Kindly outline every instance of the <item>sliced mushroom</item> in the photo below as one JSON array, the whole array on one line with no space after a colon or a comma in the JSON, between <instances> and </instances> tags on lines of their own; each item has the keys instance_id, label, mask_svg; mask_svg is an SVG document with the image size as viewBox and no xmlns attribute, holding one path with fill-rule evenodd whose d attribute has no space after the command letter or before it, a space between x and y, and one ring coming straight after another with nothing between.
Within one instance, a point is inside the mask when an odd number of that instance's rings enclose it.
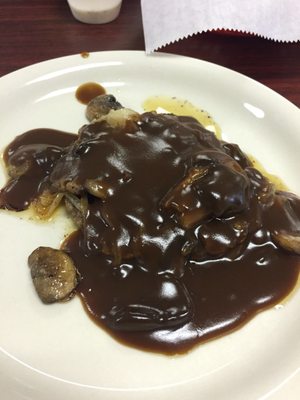
<instances>
[{"instance_id":1,"label":"sliced mushroom","mask_svg":"<svg viewBox=\"0 0 300 400\"><path fill-rule=\"evenodd\" d=\"M113 95L99 95L90 101L87 107L86 111L86 115L87 119L91 122L99 119L110 112L112 110L117 110L123 108L122 106L116 99Z\"/></svg>"},{"instance_id":2,"label":"sliced mushroom","mask_svg":"<svg viewBox=\"0 0 300 400\"><path fill-rule=\"evenodd\" d=\"M208 217L211 211L201 205L191 188L194 183L200 180L208 174L208 167L192 167L188 172L187 176L176 186L170 190L162 200L161 205L163 208L176 210L179 214L179 221L184 228L189 228Z\"/></svg>"},{"instance_id":3,"label":"sliced mushroom","mask_svg":"<svg viewBox=\"0 0 300 400\"><path fill-rule=\"evenodd\" d=\"M275 243L275 244L288 251L296 254L300 255L300 232L288 232L284 230L279 230L281 231L276 231L271 234L272 238Z\"/></svg>"},{"instance_id":4,"label":"sliced mushroom","mask_svg":"<svg viewBox=\"0 0 300 400\"><path fill-rule=\"evenodd\" d=\"M70 193L65 193L65 204L66 210L68 214L72 219L75 225L79 228L82 226L86 215L87 207L87 200L86 196L84 196L80 198Z\"/></svg>"},{"instance_id":5,"label":"sliced mushroom","mask_svg":"<svg viewBox=\"0 0 300 400\"><path fill-rule=\"evenodd\" d=\"M182 204L178 202L176 198L183 195L182 194L185 190L194 183L202 178L207 175L208 171L208 167L192 167L188 172L187 176L174 188L172 188L162 200L162 206L166 208L172 207L179 211L185 211L186 207Z\"/></svg>"},{"instance_id":6,"label":"sliced mushroom","mask_svg":"<svg viewBox=\"0 0 300 400\"><path fill-rule=\"evenodd\" d=\"M31 253L28 259L28 263L31 270L31 275L37 294L44 303L50 303L69 300L73 295L78 282L78 274L76 269L72 260L65 252L47 247L39 247Z\"/></svg>"},{"instance_id":7,"label":"sliced mushroom","mask_svg":"<svg viewBox=\"0 0 300 400\"><path fill-rule=\"evenodd\" d=\"M108 184L103 181L104 180L96 179L87 179L85 182L85 188L87 192L96 197L102 199L106 199L109 195L109 193L111 189Z\"/></svg>"}]
</instances>

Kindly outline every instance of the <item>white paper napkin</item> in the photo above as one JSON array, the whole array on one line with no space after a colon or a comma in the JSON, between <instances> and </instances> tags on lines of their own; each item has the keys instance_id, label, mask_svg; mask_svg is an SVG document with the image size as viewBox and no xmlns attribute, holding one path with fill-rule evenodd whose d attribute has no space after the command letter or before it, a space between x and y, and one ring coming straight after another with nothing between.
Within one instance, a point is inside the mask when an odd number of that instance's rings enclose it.
<instances>
[{"instance_id":1,"label":"white paper napkin","mask_svg":"<svg viewBox=\"0 0 300 400\"><path fill-rule=\"evenodd\" d=\"M300 40L300 0L141 0L146 52L149 53L165 45L193 34L208 31L214 29L224 29L235 30L247 33L253 33L268 39L272 39L278 41L291 42Z\"/></svg>"}]
</instances>

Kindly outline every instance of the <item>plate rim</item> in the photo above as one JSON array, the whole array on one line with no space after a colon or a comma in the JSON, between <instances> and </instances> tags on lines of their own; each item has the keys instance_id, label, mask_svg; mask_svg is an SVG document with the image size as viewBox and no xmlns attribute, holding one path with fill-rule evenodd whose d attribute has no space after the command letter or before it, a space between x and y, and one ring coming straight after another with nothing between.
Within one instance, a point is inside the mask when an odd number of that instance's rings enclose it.
<instances>
[{"instance_id":1,"label":"plate rim","mask_svg":"<svg viewBox=\"0 0 300 400\"><path fill-rule=\"evenodd\" d=\"M142 50L110 50L106 51L96 51L88 52L89 56L87 57L82 57L81 53L75 53L55 58L48 59L31 64L10 72L0 77L0 85L4 80L16 78L21 74L29 72L35 72L38 68L49 67L57 63L62 63L71 61L77 58L82 61L82 63L90 61L90 56L95 57L108 56L135 56L145 60L148 58L153 60L157 59L161 60L163 58L170 59L187 60L193 63L197 63L205 65L209 67L219 69L226 73L234 74L247 80L258 87L262 88L271 94L277 96L280 100L285 102L296 111L300 111L299 107L279 93L273 89L249 76L234 69L209 61L194 57L165 52L159 52L159 51L149 54Z\"/></svg>"}]
</instances>

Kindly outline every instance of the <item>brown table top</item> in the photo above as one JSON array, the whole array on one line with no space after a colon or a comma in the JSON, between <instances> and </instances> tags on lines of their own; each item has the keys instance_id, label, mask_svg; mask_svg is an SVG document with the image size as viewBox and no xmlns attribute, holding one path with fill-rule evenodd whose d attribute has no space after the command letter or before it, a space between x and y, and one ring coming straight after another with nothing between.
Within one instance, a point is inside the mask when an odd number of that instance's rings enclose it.
<instances>
[{"instance_id":1,"label":"brown table top","mask_svg":"<svg viewBox=\"0 0 300 400\"><path fill-rule=\"evenodd\" d=\"M144 50L144 42L140 3L140 0L124 0L119 18L109 24L101 25L89 25L78 22L72 17L67 1L59 0L1 0L0 11L0 76L40 61L76 53L109 50ZM279 93L295 104L300 108L300 43L279 43L252 36L246 36L215 32L195 35L189 38L164 47L161 51L194 57L212 62L227 67L244 74L266 85Z\"/></svg>"}]
</instances>

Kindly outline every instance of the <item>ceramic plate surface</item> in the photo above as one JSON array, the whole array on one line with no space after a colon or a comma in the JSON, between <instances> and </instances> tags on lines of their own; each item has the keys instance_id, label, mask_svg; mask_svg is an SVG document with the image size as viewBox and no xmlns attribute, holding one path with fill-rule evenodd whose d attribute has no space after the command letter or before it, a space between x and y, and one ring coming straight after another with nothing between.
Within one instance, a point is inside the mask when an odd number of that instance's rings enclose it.
<instances>
[{"instance_id":1,"label":"ceramic plate surface","mask_svg":"<svg viewBox=\"0 0 300 400\"><path fill-rule=\"evenodd\" d=\"M195 400L300 399L299 371L300 367L300 290L296 291L287 302L260 314L243 328L221 338L199 346L186 355L171 357L143 352L120 344L90 321L77 297L68 303L45 306L38 299L33 289L27 266L27 258L33 249L41 245L57 247L70 227L60 217L47 224L34 222L23 216L0 211L0 306L1 318L0 341L0 387L2 400L87 400L134 400L139 399L148 400ZM186 99L211 113L222 128L224 139L237 143L247 152L255 156L267 170L283 179L291 191L300 194L299 166L300 132L300 110L282 97L258 83L240 74L213 64L183 57L160 54L146 56L141 52L92 52L87 59L77 55L40 63L0 78L0 145L2 149L17 135L33 128L46 127L75 132L85 123L84 106L75 99L74 92L80 84L90 81L99 82L125 106L142 111L141 104L148 96L157 95L175 96ZM0 185L5 183L5 175L1 168Z\"/></svg>"}]
</instances>

